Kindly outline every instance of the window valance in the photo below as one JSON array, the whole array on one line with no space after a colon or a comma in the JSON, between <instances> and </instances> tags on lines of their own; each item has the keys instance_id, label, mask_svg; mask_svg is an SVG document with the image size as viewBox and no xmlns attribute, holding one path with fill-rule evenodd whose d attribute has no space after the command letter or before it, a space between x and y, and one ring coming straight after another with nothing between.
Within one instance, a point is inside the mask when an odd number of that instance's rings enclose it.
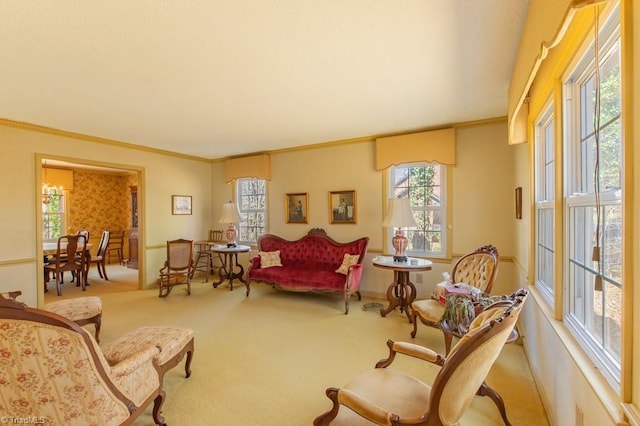
<instances>
[{"instance_id":1,"label":"window valance","mask_svg":"<svg viewBox=\"0 0 640 426\"><path fill-rule=\"evenodd\" d=\"M376 170L383 170L391 166L404 163L425 162L437 162L444 165L455 165L455 129L449 128L447 129L437 130L380 138L376 139Z\"/></svg>"},{"instance_id":2,"label":"window valance","mask_svg":"<svg viewBox=\"0 0 640 426\"><path fill-rule=\"evenodd\" d=\"M259 154L261 155L256 155L229 159L225 160L225 182L230 183L234 180L241 178L246 178L250 177L267 180L271 180L271 174L270 155L266 154Z\"/></svg>"},{"instance_id":3,"label":"window valance","mask_svg":"<svg viewBox=\"0 0 640 426\"><path fill-rule=\"evenodd\" d=\"M606 2L609 0L530 0L527 15L511 80L508 97L508 140L510 144L527 142L527 124L528 116L527 100L528 92L531 86L543 60L547 57L548 52L562 40L576 12L584 7Z\"/></svg>"},{"instance_id":4,"label":"window valance","mask_svg":"<svg viewBox=\"0 0 640 426\"><path fill-rule=\"evenodd\" d=\"M73 182L73 171L69 170L47 168L43 168L43 170L41 174L42 184L47 184L52 186L56 186L64 188L66 190L73 190L74 185Z\"/></svg>"}]
</instances>

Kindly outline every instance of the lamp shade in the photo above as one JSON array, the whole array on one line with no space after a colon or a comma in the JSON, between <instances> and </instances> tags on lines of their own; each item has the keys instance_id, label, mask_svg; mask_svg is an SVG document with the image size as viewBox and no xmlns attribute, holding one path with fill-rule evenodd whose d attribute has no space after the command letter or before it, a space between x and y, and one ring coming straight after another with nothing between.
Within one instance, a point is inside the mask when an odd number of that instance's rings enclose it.
<instances>
[{"instance_id":1,"label":"lamp shade","mask_svg":"<svg viewBox=\"0 0 640 426\"><path fill-rule=\"evenodd\" d=\"M237 223L241 221L240 214L236 203L231 202L223 204L223 211L221 216L218 222L221 223Z\"/></svg>"},{"instance_id":2,"label":"lamp shade","mask_svg":"<svg viewBox=\"0 0 640 426\"><path fill-rule=\"evenodd\" d=\"M409 198L397 198L393 199L389 199L388 209L382 225L386 227L397 227L408 228L417 226L411 207Z\"/></svg>"}]
</instances>

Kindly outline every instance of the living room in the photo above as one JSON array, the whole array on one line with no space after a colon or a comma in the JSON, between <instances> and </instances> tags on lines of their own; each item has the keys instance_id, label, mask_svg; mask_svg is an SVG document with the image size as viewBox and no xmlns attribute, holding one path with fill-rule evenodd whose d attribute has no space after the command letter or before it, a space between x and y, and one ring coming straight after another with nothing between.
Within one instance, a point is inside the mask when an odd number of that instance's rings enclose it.
<instances>
[{"instance_id":1,"label":"living room","mask_svg":"<svg viewBox=\"0 0 640 426\"><path fill-rule=\"evenodd\" d=\"M4 243L1 248L0 291L21 289L25 303L35 306L43 302L39 231L41 166L44 159L131 170L139 173L141 232L139 282L140 288L153 288L165 256L165 241L176 238L203 239L208 229L223 227L217 221L222 211L222 204L235 198L233 185L225 183L225 158L205 158L177 154L124 142L21 122L10 117L0 121L0 138L5 148L0 170L10 208L5 210L0 228ZM433 271L422 274L418 297L426 297L444 272L450 270L452 259L483 244L493 243L500 251L501 264L494 292L507 293L517 288L533 286L534 272L531 260L534 250L531 163L533 155L530 144L510 144L511 122L508 117L486 117L486 120L455 123L456 163L449 168L451 183L450 253L447 259L435 260ZM349 241L366 235L370 240L361 290L368 297L382 299L391 278L387 272L372 267L372 258L381 254L389 254L383 221L386 207L383 173L375 169L376 136L364 136L318 144L311 144L293 149L270 150L271 178L269 185L268 231L286 238L297 239L313 227L324 228L330 236L340 241ZM561 317L540 298L529 298L522 323L526 349L552 424L573 424L578 412L582 413L585 424L614 424L632 416L639 396L637 379L632 377L630 368L637 358L637 344L627 337L623 384L617 389L595 374L586 358L557 323ZM355 191L357 195L357 220L352 224L331 224L328 193L343 190ZM285 196L290 193L307 193L309 202L308 224L287 223ZM177 194L192 196L192 215L172 215L171 196ZM521 187L524 204L522 219L516 219L514 189ZM638 299L629 292L624 297L635 305ZM630 198L630 207L638 203ZM634 167L629 159L628 170ZM239 291L234 297L244 297Z\"/></svg>"}]
</instances>

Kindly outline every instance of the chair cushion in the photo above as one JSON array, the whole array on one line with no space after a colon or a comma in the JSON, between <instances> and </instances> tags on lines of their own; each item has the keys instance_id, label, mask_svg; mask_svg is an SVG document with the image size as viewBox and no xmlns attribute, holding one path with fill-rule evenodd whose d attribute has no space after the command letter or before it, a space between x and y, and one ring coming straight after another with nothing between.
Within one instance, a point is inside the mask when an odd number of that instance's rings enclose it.
<instances>
[{"instance_id":1,"label":"chair cushion","mask_svg":"<svg viewBox=\"0 0 640 426\"><path fill-rule=\"evenodd\" d=\"M103 352L110 365L114 365L146 346L153 345L160 347L161 351L158 357L158 364L163 365L170 360L183 349L188 342L193 339L194 333L193 329L171 326L144 326L125 334L103 349Z\"/></svg>"},{"instance_id":2,"label":"chair cushion","mask_svg":"<svg viewBox=\"0 0 640 426\"><path fill-rule=\"evenodd\" d=\"M44 305L43 310L55 313L72 321L77 321L91 318L102 313L102 302L100 297L94 296L87 296L51 302Z\"/></svg>"},{"instance_id":3,"label":"chair cushion","mask_svg":"<svg viewBox=\"0 0 640 426\"><path fill-rule=\"evenodd\" d=\"M445 305L436 300L429 299L414 301L411 306L413 310L417 312L421 317L427 320L435 323L439 322L442 318L445 311Z\"/></svg>"},{"instance_id":4,"label":"chair cushion","mask_svg":"<svg viewBox=\"0 0 640 426\"><path fill-rule=\"evenodd\" d=\"M415 419L429 411L431 387L413 377L392 368L375 368L365 372L349 382L344 388L354 392L370 402L379 406L389 412L398 414L403 419ZM335 425L347 425L352 426L373 424L345 407L341 407L337 416L330 424Z\"/></svg>"}]
</instances>

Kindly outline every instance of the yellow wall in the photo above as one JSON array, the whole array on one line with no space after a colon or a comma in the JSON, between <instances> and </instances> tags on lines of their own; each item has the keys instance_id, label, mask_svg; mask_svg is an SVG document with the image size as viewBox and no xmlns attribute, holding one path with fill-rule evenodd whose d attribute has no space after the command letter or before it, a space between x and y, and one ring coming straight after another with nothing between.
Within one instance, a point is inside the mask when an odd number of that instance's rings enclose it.
<instances>
[{"instance_id":1,"label":"yellow wall","mask_svg":"<svg viewBox=\"0 0 640 426\"><path fill-rule=\"evenodd\" d=\"M0 229L0 291L20 289L23 293L23 301L34 306L42 296L37 284L42 282L41 263L39 245L41 234L37 226L40 209L39 198L40 164L37 160L39 156L140 170L141 186L146 187L139 200L143 230L141 234L142 255L141 280L145 285L153 285L166 255L165 241L179 237L201 239L212 223L211 200L211 162L166 155L153 151L134 149L116 144L102 143L0 125L0 141L4 154L0 159L0 178L2 182L2 197L9 207L3 209ZM193 196L193 216L172 216L171 211L171 194L187 194Z\"/></svg>"},{"instance_id":2,"label":"yellow wall","mask_svg":"<svg viewBox=\"0 0 640 426\"><path fill-rule=\"evenodd\" d=\"M363 295L383 298L392 277L389 272L371 266L371 259L383 251L383 207L386 202L382 173L375 170L375 144L372 139L356 142L271 153L272 179L268 186L269 202L268 231L290 240L300 238L312 228L324 228L330 236L339 241L350 241L366 235L370 238L361 287ZM453 219L451 226L453 246L451 251L454 256L463 254L485 244L493 244L498 247L502 260L495 288L497 292L509 292L516 288L514 264L510 261L515 253L514 228L515 224L514 177L513 156L517 147L508 146L506 139L506 120L456 128L456 149L459 163L451 168L453 189L452 193ZM357 224L330 224L329 211L329 191L355 190L357 198ZM286 193L309 193L309 218L307 224L287 224L285 216L285 197ZM437 282L442 280L442 272L451 270L451 258L436 262L433 270L412 278L417 285L418 297L428 297ZM212 164L214 218L220 217L221 204L230 200L232 187L223 183L224 162L216 162Z\"/></svg>"}]
</instances>

